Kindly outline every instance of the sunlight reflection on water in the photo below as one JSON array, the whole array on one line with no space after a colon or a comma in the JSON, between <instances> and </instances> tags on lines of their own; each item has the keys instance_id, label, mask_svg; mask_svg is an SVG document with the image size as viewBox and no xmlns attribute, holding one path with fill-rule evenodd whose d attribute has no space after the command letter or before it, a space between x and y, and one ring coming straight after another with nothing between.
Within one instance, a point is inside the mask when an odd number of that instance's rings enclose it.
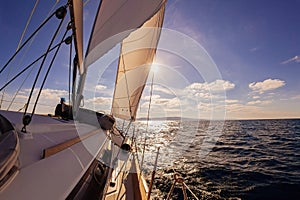
<instances>
[{"instance_id":1,"label":"sunlight reflection on water","mask_svg":"<svg viewBox=\"0 0 300 200\"><path fill-rule=\"evenodd\" d=\"M203 144L203 142L208 133L212 133L214 129L213 125L209 127L206 121L154 121L149 124L147 138L145 161L143 168L146 174L152 171L156 150L159 145L161 149L159 157L159 167L155 181L155 192L158 199L165 198L170 189L173 179L172 180L173 169L180 173L184 178L186 182L197 195L203 199L237 199L241 198L254 199L295 198L299 196L300 180L300 173L299 169L300 163L300 120L251 120L247 121L226 121L220 138L216 141L212 139ZM200 159L199 152L206 145L215 144L205 159ZM145 131L145 122L139 124L140 132ZM180 199L180 191L178 188L177 193L178 199ZM141 134L139 140L142 141L145 135ZM217 126L215 130L219 130Z\"/></svg>"}]
</instances>

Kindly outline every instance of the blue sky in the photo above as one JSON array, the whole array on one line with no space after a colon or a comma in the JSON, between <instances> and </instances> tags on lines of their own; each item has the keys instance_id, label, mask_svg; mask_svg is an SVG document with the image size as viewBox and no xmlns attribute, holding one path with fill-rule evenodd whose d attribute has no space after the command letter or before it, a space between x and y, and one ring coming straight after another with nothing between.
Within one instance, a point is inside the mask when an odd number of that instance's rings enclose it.
<instances>
[{"instance_id":1,"label":"blue sky","mask_svg":"<svg viewBox=\"0 0 300 200\"><path fill-rule=\"evenodd\" d=\"M151 112L153 117L159 116L210 117L212 112L222 107L220 112L228 118L287 118L300 117L300 55L300 0L278 1L211 0L169 0L166 9L164 27L180 32L204 48L220 73L220 77L214 80L206 81L185 58L176 57L169 52L158 51L157 62L162 66L160 71L155 75L156 83L154 87L153 105ZM13 54L35 1L15 1L4 1L0 9L0 19L1 33L0 42L1 46L0 65L5 64L6 60ZM92 81L96 86L87 93L86 104L93 103L94 109L103 110L110 104L116 66L112 64L97 81ZM62 74L67 72L68 59L59 58L58 66L51 71L50 78L46 85L42 103L55 106L59 97L67 95L67 81ZM40 1L37 8L38 12L34 14L33 19L29 25L28 30L32 31L45 17L56 1ZM97 1L90 0L85 7L85 44L86 46L94 13L97 7ZM14 63L24 62L40 50L41 42L34 42L31 50L26 54L25 61L16 59ZM141 102L140 115L144 116L149 98L149 83ZM24 85L18 100L21 102L32 84L29 79ZM9 87L6 97L7 101L12 96L22 78L17 83ZM43 33L53 31L56 23L54 19ZM68 47L63 47L60 53L61 57L68 57ZM222 94L226 96L221 103L219 86L223 87ZM0 85L6 80L6 75L0 74ZM48 38L41 34L40 41L44 41ZM39 111L44 112L49 111L41 106ZM59 1L60 6L65 1ZM90 70L98 70L94 67ZM190 48L186 48L187 53ZM99 70L95 72L99 75Z\"/></svg>"}]
</instances>

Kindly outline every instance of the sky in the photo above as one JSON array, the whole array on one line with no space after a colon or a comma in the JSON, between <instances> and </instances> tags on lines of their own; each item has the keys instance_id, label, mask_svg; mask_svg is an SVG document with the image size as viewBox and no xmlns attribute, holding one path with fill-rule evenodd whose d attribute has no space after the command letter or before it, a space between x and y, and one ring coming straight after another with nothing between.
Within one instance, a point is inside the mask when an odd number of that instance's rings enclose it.
<instances>
[{"instance_id":1,"label":"sky","mask_svg":"<svg viewBox=\"0 0 300 200\"><path fill-rule=\"evenodd\" d=\"M168 30L163 31L155 62L158 69L154 76L150 115L156 117L175 116L179 117L227 119L296 118L300 117L300 46L300 0L279 1L255 0L249 1L241 0L170 0L167 3L163 27ZM14 0L3 2L0 11L0 46L1 50L0 61L0 66L4 65L16 49L28 18L35 3L35 0L19 1ZM85 106L97 110L102 110L109 112L113 90L117 61L114 62L100 70L97 66L102 62L96 63L90 70L93 79L87 82L85 94ZM68 65L69 47L65 46L60 50L58 62L50 73L37 110L42 113L52 112L56 104L61 96L68 97ZM44 36L49 32L54 32L58 21L52 20L49 25L34 41L30 50L21 52L21 58L16 58L6 71L0 75L0 87L16 71L8 69L19 69L20 63L26 63L39 52L43 51L42 42L49 43L49 36ZM56 1L40 1L26 32L24 39L42 22ZM86 47L94 15L98 2L91 0L86 3L84 18L85 25L84 42ZM32 85L32 81L36 72L32 71L21 89L11 109L19 110L23 105ZM26 76L25 74L7 88L1 109L6 109L10 100ZM140 118L146 116L150 98L150 77L140 104L139 114ZM62 5L65 1L58 1L57 6ZM118 52L117 46L112 52ZM39 81L36 88L40 86ZM171 44L176 46L167 46Z\"/></svg>"}]
</instances>

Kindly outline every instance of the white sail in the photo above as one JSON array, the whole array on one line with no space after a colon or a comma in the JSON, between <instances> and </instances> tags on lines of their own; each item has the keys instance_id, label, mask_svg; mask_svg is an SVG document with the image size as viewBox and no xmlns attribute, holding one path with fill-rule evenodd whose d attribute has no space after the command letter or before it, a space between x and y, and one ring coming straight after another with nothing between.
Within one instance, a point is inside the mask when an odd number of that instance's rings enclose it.
<instances>
[{"instance_id":1,"label":"white sail","mask_svg":"<svg viewBox=\"0 0 300 200\"><path fill-rule=\"evenodd\" d=\"M112 138L108 137L111 127L102 125L101 121L105 119L102 114L83 109L78 110L79 104L87 75L87 68L83 67L82 22L82 0L71 0L70 2L73 34L75 39L75 45L80 71L80 78L75 107L77 113L76 120L61 120L57 116L49 117L32 114L33 120L26 123L22 112L0 111L0 147L1 151L0 156L0 199L87 199L91 198L112 199L118 198L121 191L126 199L133 199L137 197L146 200L146 188L141 173L126 173L140 171L135 156L128 160L127 151L124 157L118 157L123 150L117 152L118 146L124 145L125 137L115 129ZM87 66L100 57L112 47L126 38L122 45L119 70L117 76L115 98L115 105L123 104L122 87L124 77L134 78L130 81L126 81L128 91L125 97L133 103L127 105L131 112L124 118L135 119L136 107L138 103L145 84L156 49L163 20L164 4L165 0L103 0L93 30L91 42L89 46L86 61ZM107 46L100 46L100 43L115 34L127 30L120 40ZM28 133L22 133L21 127L26 125L30 127ZM108 163L101 163L106 157L113 166L104 166ZM122 112L118 111L119 107L114 107L118 117ZM110 187L113 179L118 187ZM99 169L102 173L92 173ZM105 19L99 21L99 15ZM127 31L141 27L136 31ZM123 170L123 166L131 168ZM129 181L124 181L125 175ZM114 142L107 142L110 138ZM109 117L110 122L115 121ZM95 186L99 189L94 190Z\"/></svg>"},{"instance_id":2,"label":"white sail","mask_svg":"<svg viewBox=\"0 0 300 200\"><path fill-rule=\"evenodd\" d=\"M119 60L119 64L115 87L115 89L112 107L112 114L116 117L127 120L135 120L138 106L140 99L148 77L152 62L154 58L159 38L164 16L164 3L158 12L140 28L133 32L122 42L121 53Z\"/></svg>"},{"instance_id":3,"label":"white sail","mask_svg":"<svg viewBox=\"0 0 300 200\"><path fill-rule=\"evenodd\" d=\"M128 30L135 29L142 26L144 22L151 18L161 7L165 0L102 0L100 5L91 36L86 54L85 65L87 67L94 62L108 51L117 44L121 42L129 34ZM103 44L102 42L111 37L124 32L125 30L128 33L122 34L115 40L108 43Z\"/></svg>"},{"instance_id":4,"label":"white sail","mask_svg":"<svg viewBox=\"0 0 300 200\"><path fill-rule=\"evenodd\" d=\"M154 15L160 11L164 4L165 4L166 0L102 0L99 7L92 31L85 57L83 71L81 74L78 85L76 99L74 103L73 111L76 115L77 110L83 98L82 94L83 92L87 74L87 68L93 63L116 45L122 42L131 32L137 28L141 27L147 20L151 19Z\"/></svg>"},{"instance_id":5,"label":"white sail","mask_svg":"<svg viewBox=\"0 0 300 200\"><path fill-rule=\"evenodd\" d=\"M76 42L75 43L75 47L78 58L78 62L80 74L82 74L84 70L83 65L83 1L81 0L72 0L71 8L70 11L74 13L71 14L71 17L73 17L72 21L74 21L73 31Z\"/></svg>"}]
</instances>

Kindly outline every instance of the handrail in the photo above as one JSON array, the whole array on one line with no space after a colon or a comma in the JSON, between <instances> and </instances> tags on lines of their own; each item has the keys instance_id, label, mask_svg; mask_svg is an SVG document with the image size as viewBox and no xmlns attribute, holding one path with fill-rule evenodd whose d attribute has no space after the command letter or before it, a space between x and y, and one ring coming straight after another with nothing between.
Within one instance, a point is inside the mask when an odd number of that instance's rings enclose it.
<instances>
[{"instance_id":1,"label":"handrail","mask_svg":"<svg viewBox=\"0 0 300 200\"><path fill-rule=\"evenodd\" d=\"M66 149L75 144L80 142L81 141L98 133L98 130L96 130L82 136L78 136L76 137L61 143L56 145L43 150L43 158L46 158L57 153Z\"/></svg>"}]
</instances>

